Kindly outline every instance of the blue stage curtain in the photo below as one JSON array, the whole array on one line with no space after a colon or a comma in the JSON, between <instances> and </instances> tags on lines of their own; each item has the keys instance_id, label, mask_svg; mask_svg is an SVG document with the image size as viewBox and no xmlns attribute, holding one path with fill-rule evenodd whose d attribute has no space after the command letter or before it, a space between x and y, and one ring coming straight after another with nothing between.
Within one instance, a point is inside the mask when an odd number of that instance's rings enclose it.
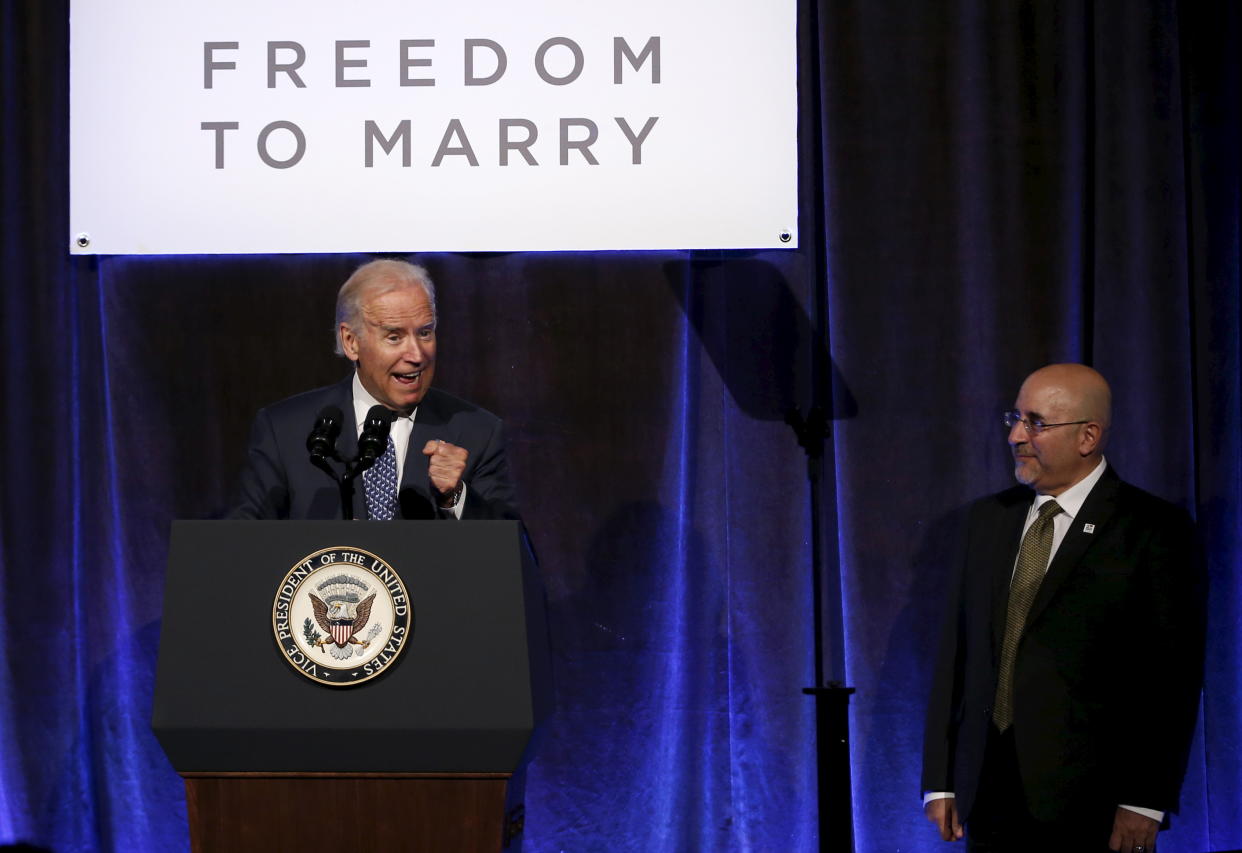
<instances>
[{"instance_id":1,"label":"blue stage curtain","mask_svg":"<svg viewBox=\"0 0 1242 853\"><path fill-rule=\"evenodd\" d=\"M549 597L558 706L527 783L528 851L799 851L815 849L815 748L811 702L811 525L825 531L825 622L842 628L825 651L852 687L854 830L859 852L942 849L919 809L918 773L923 704L955 509L1011 482L999 416L1027 371L1051 360L1088 360L1112 379L1118 409L1108 458L1125 477L1195 511L1209 547L1212 590L1207 685L1180 813L1160 847L1169 853L1242 848L1242 659L1242 477L1242 314L1239 225L1242 22L1237 9L1158 1L911 4L872 0L801 5L801 250L780 252L421 255L440 285L440 385L502 414ZM363 256L81 258L68 256L68 2L19 2L0 5L0 264L4 330L0 561L0 843L22 840L65 851L187 849L183 788L148 730L169 521L221 514L255 408L343 375L330 346L334 290ZM822 518L809 517L805 458L783 416L815 399L832 402ZM815 301L823 297L829 322L817 341ZM1161 689L1159 672L1135 696Z\"/></svg>"}]
</instances>

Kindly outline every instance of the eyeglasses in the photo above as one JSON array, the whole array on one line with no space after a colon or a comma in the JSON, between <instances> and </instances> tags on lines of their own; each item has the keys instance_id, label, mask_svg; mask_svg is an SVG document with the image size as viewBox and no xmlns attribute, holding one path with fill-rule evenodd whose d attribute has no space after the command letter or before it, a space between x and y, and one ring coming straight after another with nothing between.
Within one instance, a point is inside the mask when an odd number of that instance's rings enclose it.
<instances>
[{"instance_id":1,"label":"eyeglasses","mask_svg":"<svg viewBox=\"0 0 1242 853\"><path fill-rule=\"evenodd\" d=\"M1056 423L1046 423L1038 419L1024 419L1018 410L1010 410L1003 413L1002 419L1006 429L1012 429L1017 423L1022 423L1028 434L1038 435L1051 428L1062 426L1089 423L1089 420L1080 420Z\"/></svg>"}]
</instances>

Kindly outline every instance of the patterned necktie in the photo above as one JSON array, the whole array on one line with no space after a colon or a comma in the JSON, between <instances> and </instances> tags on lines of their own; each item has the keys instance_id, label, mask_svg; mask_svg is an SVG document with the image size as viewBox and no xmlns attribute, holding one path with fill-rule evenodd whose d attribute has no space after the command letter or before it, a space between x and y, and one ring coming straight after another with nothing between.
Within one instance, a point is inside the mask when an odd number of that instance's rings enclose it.
<instances>
[{"instance_id":1,"label":"patterned necktie","mask_svg":"<svg viewBox=\"0 0 1242 853\"><path fill-rule=\"evenodd\" d=\"M390 435L385 451L370 468L363 472L365 496L369 516L371 520L391 520L395 517L397 502L397 472L395 446Z\"/></svg>"},{"instance_id":2,"label":"patterned necktie","mask_svg":"<svg viewBox=\"0 0 1242 853\"><path fill-rule=\"evenodd\" d=\"M1007 613L996 695L994 705L993 720L998 729L1003 732L1012 724L1013 714L1012 708L1014 667L1018 643L1024 629L1027 616L1048 566L1053 538L1053 518L1062 510L1053 499L1040 507L1038 516L1028 530L1022 541L1009 592Z\"/></svg>"}]
</instances>

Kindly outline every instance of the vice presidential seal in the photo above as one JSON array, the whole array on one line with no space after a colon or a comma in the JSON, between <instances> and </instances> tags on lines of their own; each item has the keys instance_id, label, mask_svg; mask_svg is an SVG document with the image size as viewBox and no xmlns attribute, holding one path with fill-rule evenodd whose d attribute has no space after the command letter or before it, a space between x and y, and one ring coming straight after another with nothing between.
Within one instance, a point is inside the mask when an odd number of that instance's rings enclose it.
<instances>
[{"instance_id":1,"label":"vice presidential seal","mask_svg":"<svg viewBox=\"0 0 1242 853\"><path fill-rule=\"evenodd\" d=\"M298 672L314 681L335 686L351 686L364 682L391 668L412 635L412 609L403 580L388 562L369 552L346 545L318 550L293 566L280 584L273 605L273 629L284 658Z\"/></svg>"}]
</instances>

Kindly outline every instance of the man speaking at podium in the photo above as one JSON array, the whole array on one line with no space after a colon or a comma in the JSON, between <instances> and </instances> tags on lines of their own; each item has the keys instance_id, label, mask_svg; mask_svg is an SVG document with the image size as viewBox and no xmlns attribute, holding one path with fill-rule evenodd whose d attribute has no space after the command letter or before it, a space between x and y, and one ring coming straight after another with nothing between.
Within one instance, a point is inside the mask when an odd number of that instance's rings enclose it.
<instances>
[{"instance_id":1,"label":"man speaking at podium","mask_svg":"<svg viewBox=\"0 0 1242 853\"><path fill-rule=\"evenodd\" d=\"M500 420L483 409L431 387L435 369L437 319L434 286L425 269L399 260L377 260L359 267L340 288L336 306L337 352L354 363L353 375L340 383L306 392L260 410L253 425L237 500L229 516L254 519L341 519L341 492L329 474L312 464L306 443L310 432L329 423L341 459L352 459L369 414L377 405L390 425L386 449L362 475L353 501L354 517L384 520L398 518L517 519L514 489L509 475Z\"/></svg>"},{"instance_id":2,"label":"man speaking at podium","mask_svg":"<svg viewBox=\"0 0 1242 853\"><path fill-rule=\"evenodd\" d=\"M1085 365L1059 363L1029 375L1004 420L1019 485L973 504L952 605L945 610L946 629L928 710L923 769L926 814L946 841L965 837L971 853L1027 851L1155 853L1156 834L1166 812L1175 809L1198 706L1203 651L1203 580L1191 520L1183 510L1122 481L1102 455L1111 424L1111 392L1102 375ZM1130 420L1122 428L1143 429L1143 420Z\"/></svg>"}]
</instances>

